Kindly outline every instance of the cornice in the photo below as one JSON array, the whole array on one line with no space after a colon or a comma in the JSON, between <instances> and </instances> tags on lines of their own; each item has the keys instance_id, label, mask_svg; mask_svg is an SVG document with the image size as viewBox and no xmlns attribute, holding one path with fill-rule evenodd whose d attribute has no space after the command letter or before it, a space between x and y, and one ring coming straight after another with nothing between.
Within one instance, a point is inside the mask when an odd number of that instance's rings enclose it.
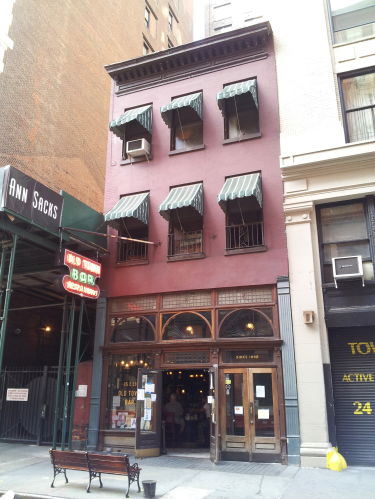
<instances>
[{"instance_id":1,"label":"cornice","mask_svg":"<svg viewBox=\"0 0 375 499\"><path fill-rule=\"evenodd\" d=\"M281 156L280 159L281 172L283 180L289 180L320 175L325 175L339 172L352 171L353 167L357 168L363 168L374 167L375 163L375 141L367 141L359 143L351 143L332 148L293 155Z\"/></svg>"},{"instance_id":2,"label":"cornice","mask_svg":"<svg viewBox=\"0 0 375 499\"><path fill-rule=\"evenodd\" d=\"M272 34L270 22L264 22L255 25L221 34L138 58L109 65L105 68L112 79L116 82L117 94L125 94L146 88L153 87L181 79L261 59L268 57L267 46Z\"/></svg>"}]
</instances>

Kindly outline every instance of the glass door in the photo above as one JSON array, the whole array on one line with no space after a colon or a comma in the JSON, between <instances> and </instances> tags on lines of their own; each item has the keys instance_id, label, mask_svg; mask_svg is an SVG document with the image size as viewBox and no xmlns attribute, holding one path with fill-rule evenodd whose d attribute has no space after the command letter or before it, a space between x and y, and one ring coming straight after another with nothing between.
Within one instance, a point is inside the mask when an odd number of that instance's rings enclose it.
<instances>
[{"instance_id":1,"label":"glass door","mask_svg":"<svg viewBox=\"0 0 375 499\"><path fill-rule=\"evenodd\" d=\"M280 454L279 412L277 398L276 370L272 368L266 368L248 369L236 368L222 370L220 379L222 399L221 414L222 455L223 459L254 460L262 460L261 454Z\"/></svg>"},{"instance_id":2,"label":"glass door","mask_svg":"<svg viewBox=\"0 0 375 499\"><path fill-rule=\"evenodd\" d=\"M150 370L141 368L138 369L137 392L137 399L135 453L137 457L159 456L161 444L161 391L162 387L161 378L161 372L156 370Z\"/></svg>"}]
</instances>

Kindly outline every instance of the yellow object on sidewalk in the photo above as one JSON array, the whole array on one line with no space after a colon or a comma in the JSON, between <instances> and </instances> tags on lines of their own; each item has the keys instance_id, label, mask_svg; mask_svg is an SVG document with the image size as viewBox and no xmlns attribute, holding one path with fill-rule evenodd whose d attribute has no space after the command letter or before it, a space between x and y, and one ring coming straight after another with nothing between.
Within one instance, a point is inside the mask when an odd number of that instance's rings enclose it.
<instances>
[{"instance_id":1,"label":"yellow object on sidewalk","mask_svg":"<svg viewBox=\"0 0 375 499\"><path fill-rule=\"evenodd\" d=\"M340 471L347 468L347 464L345 458L338 452L338 448L334 446L327 454L327 468L332 470L335 471Z\"/></svg>"}]
</instances>

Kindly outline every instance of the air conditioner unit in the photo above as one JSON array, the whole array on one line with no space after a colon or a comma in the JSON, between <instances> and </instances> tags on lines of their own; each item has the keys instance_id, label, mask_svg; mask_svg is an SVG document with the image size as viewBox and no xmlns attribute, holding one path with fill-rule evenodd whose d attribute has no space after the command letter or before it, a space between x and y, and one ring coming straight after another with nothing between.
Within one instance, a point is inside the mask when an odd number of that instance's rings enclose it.
<instances>
[{"instance_id":1,"label":"air conditioner unit","mask_svg":"<svg viewBox=\"0 0 375 499\"><path fill-rule=\"evenodd\" d=\"M128 141L126 143L126 154L130 157L135 157L146 156L150 155L150 144L146 139L142 138L143 139L139 139Z\"/></svg>"},{"instance_id":2,"label":"air conditioner unit","mask_svg":"<svg viewBox=\"0 0 375 499\"><path fill-rule=\"evenodd\" d=\"M332 259L333 275L336 288L337 288L337 281L341 280L352 279L357 279L357 278L362 280L362 286L364 286L364 278L362 260L362 256L358 255L354 256L337 257L333 258Z\"/></svg>"}]
</instances>

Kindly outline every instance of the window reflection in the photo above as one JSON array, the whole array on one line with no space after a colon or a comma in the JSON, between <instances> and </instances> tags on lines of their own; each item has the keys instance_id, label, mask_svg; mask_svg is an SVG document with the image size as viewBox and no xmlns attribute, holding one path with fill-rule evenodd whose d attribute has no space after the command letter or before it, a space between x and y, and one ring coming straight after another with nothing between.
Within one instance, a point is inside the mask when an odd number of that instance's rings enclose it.
<instances>
[{"instance_id":1,"label":"window reflection","mask_svg":"<svg viewBox=\"0 0 375 499\"><path fill-rule=\"evenodd\" d=\"M211 336L210 328L209 324L202 315L205 314L206 318L209 317L209 323L212 315L208 312L207 312L202 314L194 313L166 314L163 318L164 324L165 322L163 337L164 340L185 339L207 338Z\"/></svg>"},{"instance_id":2,"label":"window reflection","mask_svg":"<svg viewBox=\"0 0 375 499\"><path fill-rule=\"evenodd\" d=\"M113 329L112 342L122 342L145 341L153 341L155 338L154 329L155 321L155 317L151 315L152 316L135 316L122 319L120 321Z\"/></svg>"},{"instance_id":3,"label":"window reflection","mask_svg":"<svg viewBox=\"0 0 375 499\"><path fill-rule=\"evenodd\" d=\"M221 323L219 332L219 336L223 338L257 337L273 336L273 330L271 325L265 315L258 311L251 309L243 309L234 311L226 310L219 310L219 323Z\"/></svg>"}]
</instances>

